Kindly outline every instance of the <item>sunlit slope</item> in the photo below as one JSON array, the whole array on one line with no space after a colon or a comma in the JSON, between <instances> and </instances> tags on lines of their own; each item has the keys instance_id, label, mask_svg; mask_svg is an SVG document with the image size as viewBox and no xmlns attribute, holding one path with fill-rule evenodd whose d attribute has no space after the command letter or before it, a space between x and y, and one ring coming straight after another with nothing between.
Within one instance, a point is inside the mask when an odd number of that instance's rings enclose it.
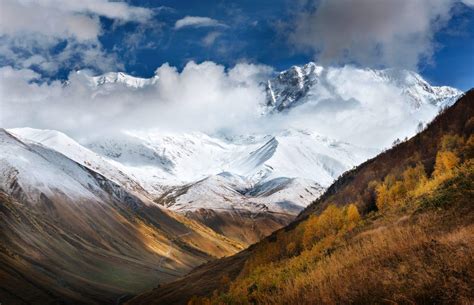
<instances>
[{"instance_id":1,"label":"sunlit slope","mask_svg":"<svg viewBox=\"0 0 474 305\"><path fill-rule=\"evenodd\" d=\"M163 209L140 194L132 192L86 167L75 162L61 154L38 144L23 142L2 129L0 133L0 201L1 229L0 242L2 295L1 299L13 304L28 302L39 304L62 300L78 303L96 304L113 303L120 295L135 294L156 284L170 281L184 274L194 267L214 258L229 255L242 248L239 244L215 233L208 228L174 213Z\"/></svg>"}]
</instances>

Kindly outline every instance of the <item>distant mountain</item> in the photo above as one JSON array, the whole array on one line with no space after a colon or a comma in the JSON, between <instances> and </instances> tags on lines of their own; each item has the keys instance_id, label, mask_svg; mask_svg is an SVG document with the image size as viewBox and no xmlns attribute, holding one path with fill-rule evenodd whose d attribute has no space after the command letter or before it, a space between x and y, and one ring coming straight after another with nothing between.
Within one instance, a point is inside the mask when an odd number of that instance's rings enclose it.
<instances>
[{"instance_id":1,"label":"distant mountain","mask_svg":"<svg viewBox=\"0 0 474 305\"><path fill-rule=\"evenodd\" d=\"M10 131L23 139L37 142L60 153L131 191L153 200L167 208L202 222L215 230L245 243L252 243L291 220L340 175L378 153L379 149L361 147L322 135L310 128L304 129L288 128L270 134L230 135L214 135L197 132L178 133L154 131L127 131L82 139L80 143L57 131L39 130L24 128ZM266 84L267 100L266 112L261 115L267 120L279 119L273 115L293 111L300 107L311 105L322 106L304 111L315 111L315 116L325 105L348 98L339 77L345 73L344 68L324 68L312 62L300 67L296 66L280 73ZM358 75L361 79L394 88L406 97L408 108L414 121L424 121L446 105L450 105L461 92L455 88L431 86L416 73L404 70L377 70L352 68L350 75ZM107 93L116 90L147 90L158 84L160 79L156 76L148 79L138 78L118 72L113 72L93 77L85 76L95 91ZM374 129L386 119L382 116L366 122L368 130ZM225 228L230 219L237 219L258 225L242 226L234 220L235 228ZM252 235L244 232L257 227L259 231ZM361 126L347 126L353 130ZM423 107L430 107L428 114ZM395 124L393 132L398 132Z\"/></svg>"},{"instance_id":2,"label":"distant mountain","mask_svg":"<svg viewBox=\"0 0 474 305\"><path fill-rule=\"evenodd\" d=\"M325 68L311 62L303 66L294 66L287 70L280 73L274 78L268 81L266 85L267 101L267 105L271 111L287 111L299 105L307 103L317 103L323 100L332 99L340 99L343 92L339 91L337 81L333 80L334 76L347 68ZM355 69L358 73L374 82L390 85L395 88L398 88L407 98L407 102L411 104L414 108L418 108L424 104L430 104L439 107L443 107L451 105L463 92L452 87L442 86L440 87L432 86L427 82L418 74L414 72L406 70L390 69L381 70L367 69Z\"/></svg>"},{"instance_id":3,"label":"distant mountain","mask_svg":"<svg viewBox=\"0 0 474 305\"><path fill-rule=\"evenodd\" d=\"M130 75L126 74L122 72L110 72L105 74L93 77L89 77L91 85L99 87L100 86L112 86L116 85L125 86L129 88L133 88L137 89L156 84L158 78L157 76L150 78L144 78L134 77ZM80 71L77 73L81 73Z\"/></svg>"},{"instance_id":4,"label":"distant mountain","mask_svg":"<svg viewBox=\"0 0 474 305\"><path fill-rule=\"evenodd\" d=\"M85 167L98 173L147 199L152 199L165 207L202 222L217 231L248 244L254 242L287 223L322 192L325 186L343 172L377 152L356 147L304 131L287 131L276 136L267 136L225 139L213 138L200 133L182 134L128 134L100 139L82 145L58 131L23 128L9 130L22 139L39 143L64 155ZM240 219L251 224L246 227L236 223L236 231L223 229L229 222L216 222L220 218ZM237 232L256 229L253 223L257 223L258 230L251 234ZM203 213L208 213L207 219L202 218Z\"/></svg>"},{"instance_id":5,"label":"distant mountain","mask_svg":"<svg viewBox=\"0 0 474 305\"><path fill-rule=\"evenodd\" d=\"M103 138L97 138L82 145L60 132L48 130L37 130L29 128L11 129L10 132L26 140L37 142L61 153L82 165L100 173L109 179L147 198L151 198L170 209L190 216L194 213L201 215L204 210L212 210L216 213L254 219L257 214L261 220L266 213L277 220L272 224L267 224L262 227L263 232L248 240L237 239L247 243L252 243L289 221L322 192L323 188L345 171L375 154L378 150L361 148L302 130L288 130L272 136L255 136L224 138L211 137L202 133L174 134L148 133L129 133ZM213 219L208 219L204 224L215 223ZM222 232L218 227L214 226L215 231Z\"/></svg>"}]
</instances>

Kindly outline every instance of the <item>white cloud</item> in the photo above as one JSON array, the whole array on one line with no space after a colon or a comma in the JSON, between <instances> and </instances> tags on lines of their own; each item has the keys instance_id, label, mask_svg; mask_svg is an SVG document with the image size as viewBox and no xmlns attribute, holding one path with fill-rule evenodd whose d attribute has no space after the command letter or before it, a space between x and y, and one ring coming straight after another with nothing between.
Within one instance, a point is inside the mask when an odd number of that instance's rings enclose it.
<instances>
[{"instance_id":1,"label":"white cloud","mask_svg":"<svg viewBox=\"0 0 474 305\"><path fill-rule=\"evenodd\" d=\"M362 69L351 66L343 67L330 67L325 69L318 82L312 90L312 97L310 101L293 109L289 114L283 113L276 116L269 126L270 130L276 126L283 126L302 129L314 130L324 135L366 147L382 148L390 145L395 138L403 138L414 134L417 125L420 121L429 122L437 113L437 108L429 104L422 105L420 109L414 110L410 101L396 82L391 83L374 76L373 70Z\"/></svg>"},{"instance_id":2,"label":"white cloud","mask_svg":"<svg viewBox=\"0 0 474 305\"><path fill-rule=\"evenodd\" d=\"M174 132L183 131L200 131L208 133L224 133L237 134L266 133L271 134L290 128L309 129L334 138L369 147L383 147L388 145L397 137L402 138L413 133L419 121L429 121L437 112L436 107L428 106L417 112L410 107L401 89L374 77L371 71L347 66L343 68L327 68L316 87L312 102L301 105L289 112L262 116L266 100L264 89L260 84L269 78L273 70L267 66L240 63L227 71L223 66L210 62L196 63L190 62L180 71L166 63L156 70L157 82L153 85L140 89L131 89L121 85L102 86L98 88L92 87L86 73L70 73L68 87L58 82L39 84L33 81L40 76L29 69L17 70L8 67L0 68L0 126L8 128L19 127L43 128L60 130L78 138L91 136L95 134L134 129L155 129Z\"/></svg>"},{"instance_id":3,"label":"white cloud","mask_svg":"<svg viewBox=\"0 0 474 305\"><path fill-rule=\"evenodd\" d=\"M0 56L4 61L12 64L16 67L23 68L37 67L46 72L52 73L75 58L78 65L87 66L97 63L97 70L116 68L120 66L113 55L105 54L100 43L97 38L101 34L102 30L99 18L101 16L124 22L134 21L139 22L146 22L154 13L150 10L143 8L131 6L124 2L116 2L104 0L65 1L55 0L0 0ZM51 52L51 48L64 41L68 42L66 48L59 53Z\"/></svg>"},{"instance_id":4,"label":"white cloud","mask_svg":"<svg viewBox=\"0 0 474 305\"><path fill-rule=\"evenodd\" d=\"M221 23L217 20L208 17L192 16L187 16L183 18L176 21L174 28L177 30L186 27L225 27L225 24Z\"/></svg>"},{"instance_id":5,"label":"white cloud","mask_svg":"<svg viewBox=\"0 0 474 305\"><path fill-rule=\"evenodd\" d=\"M138 128L156 128L178 130L197 130L209 132L232 128L250 120L257 119L259 114L259 104L263 104L264 92L259 85L272 71L270 67L250 64L239 64L227 71L223 66L210 62L199 63L189 62L181 72L165 63L155 71L160 80L154 86L139 90L131 90L123 86L115 86L112 91L105 88L98 90L90 86L88 78L82 73L71 73L69 77L70 84L65 87L59 82L39 85L32 81L39 76L30 70L15 70L10 67L0 68L0 107L2 111L0 119L0 127L28 126L42 128L58 129L74 135L87 135L99 132Z\"/></svg>"},{"instance_id":6,"label":"white cloud","mask_svg":"<svg viewBox=\"0 0 474 305\"><path fill-rule=\"evenodd\" d=\"M435 46L433 39L435 33L447 23L452 13L451 9L458 0L340 0L336 1L322 0L318 2L311 0L302 12L298 14L291 35L290 42L301 48L308 48L314 51L320 62L331 63L345 63L356 62L363 65L380 65L400 67L416 68L419 62L424 59L431 59ZM464 0L465 3L473 0Z\"/></svg>"},{"instance_id":7,"label":"white cloud","mask_svg":"<svg viewBox=\"0 0 474 305\"><path fill-rule=\"evenodd\" d=\"M462 0L462 1L465 5L474 7L474 0Z\"/></svg>"},{"instance_id":8,"label":"white cloud","mask_svg":"<svg viewBox=\"0 0 474 305\"><path fill-rule=\"evenodd\" d=\"M105 0L70 1L48 0L25 1L7 0L0 0L0 35L19 35L27 33L36 33L58 38L74 38L78 40L85 40L96 39L100 32L101 28L97 17L100 16L127 21L134 21L143 22L147 20L151 17L151 11L143 8L129 6L128 4L121 2L112 2Z\"/></svg>"}]
</instances>

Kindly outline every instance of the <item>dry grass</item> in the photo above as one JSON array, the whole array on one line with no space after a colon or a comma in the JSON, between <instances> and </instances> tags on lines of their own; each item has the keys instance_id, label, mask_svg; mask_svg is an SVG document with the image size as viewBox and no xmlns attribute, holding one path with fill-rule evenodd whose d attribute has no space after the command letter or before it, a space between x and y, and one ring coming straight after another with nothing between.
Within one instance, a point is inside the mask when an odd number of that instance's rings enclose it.
<instances>
[{"instance_id":1,"label":"dry grass","mask_svg":"<svg viewBox=\"0 0 474 305\"><path fill-rule=\"evenodd\" d=\"M309 271L286 283L275 297L270 295L257 301L262 304L294 304L296 299L301 304L431 304L435 303L452 304L472 304L474 297L471 281L474 277L474 225L438 236L428 233L416 226L411 225L406 227L396 227L384 230L377 230L366 236L358 242L345 248L322 260Z\"/></svg>"},{"instance_id":2,"label":"dry grass","mask_svg":"<svg viewBox=\"0 0 474 305\"><path fill-rule=\"evenodd\" d=\"M377 219L374 223L368 224L364 230L351 236L344 242L327 242L322 248L331 249L330 254L317 255L324 252L316 246L310 251L305 251L298 256L265 266L234 281L229 291L209 299L196 299L193 304L380 304L474 304L473 280L474 276L474 224L472 224L472 213L467 218L460 220L460 214L452 211L437 212L433 210L395 222L385 219Z\"/></svg>"}]
</instances>

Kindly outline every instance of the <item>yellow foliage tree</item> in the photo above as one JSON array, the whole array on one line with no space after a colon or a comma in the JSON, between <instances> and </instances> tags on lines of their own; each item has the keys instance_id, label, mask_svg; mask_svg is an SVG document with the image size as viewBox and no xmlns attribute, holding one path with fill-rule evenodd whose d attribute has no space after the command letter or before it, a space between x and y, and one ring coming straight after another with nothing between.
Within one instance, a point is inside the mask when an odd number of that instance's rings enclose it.
<instances>
[{"instance_id":1,"label":"yellow foliage tree","mask_svg":"<svg viewBox=\"0 0 474 305\"><path fill-rule=\"evenodd\" d=\"M307 221L305 226L305 230L303 236L303 244L306 249L311 249L314 243L330 235L336 235L344 227L345 221L345 216L343 210L332 204L331 203L319 216L311 215Z\"/></svg>"},{"instance_id":2,"label":"yellow foliage tree","mask_svg":"<svg viewBox=\"0 0 474 305\"><path fill-rule=\"evenodd\" d=\"M450 151L440 151L437 153L435 165L434 172L433 174L435 178L441 178L445 176L449 176L449 175L454 168L459 164L460 160L456 155L456 154Z\"/></svg>"},{"instance_id":3,"label":"yellow foliage tree","mask_svg":"<svg viewBox=\"0 0 474 305\"><path fill-rule=\"evenodd\" d=\"M403 174L403 183L405 188L407 192L411 193L415 191L417 188L421 186L427 182L427 178L425 170L423 164L419 163L414 167L411 167L405 170Z\"/></svg>"},{"instance_id":4,"label":"yellow foliage tree","mask_svg":"<svg viewBox=\"0 0 474 305\"><path fill-rule=\"evenodd\" d=\"M376 195L376 205L379 210L383 210L387 208L389 205L389 190L388 186L385 182L381 182L375 189Z\"/></svg>"},{"instance_id":5,"label":"yellow foliage tree","mask_svg":"<svg viewBox=\"0 0 474 305\"><path fill-rule=\"evenodd\" d=\"M464 145L464 139L462 136L456 135L446 135L442 137L440 144L440 151L445 151L458 152Z\"/></svg>"},{"instance_id":6,"label":"yellow foliage tree","mask_svg":"<svg viewBox=\"0 0 474 305\"><path fill-rule=\"evenodd\" d=\"M344 216L343 211L336 206L332 204L330 204L319 217L317 225L317 233L320 238L333 234L337 234L339 230L343 227L344 223Z\"/></svg>"},{"instance_id":7,"label":"yellow foliage tree","mask_svg":"<svg viewBox=\"0 0 474 305\"><path fill-rule=\"evenodd\" d=\"M400 204L404 199L406 195L406 189L404 185L401 181L397 181L393 175L387 175L384 180L380 185L376 187L376 204L379 210L384 210L389 209Z\"/></svg>"},{"instance_id":8,"label":"yellow foliage tree","mask_svg":"<svg viewBox=\"0 0 474 305\"><path fill-rule=\"evenodd\" d=\"M311 215L306 222L302 241L305 249L310 249L313 244L315 240L317 235L317 231L318 217L315 215Z\"/></svg>"},{"instance_id":9,"label":"yellow foliage tree","mask_svg":"<svg viewBox=\"0 0 474 305\"><path fill-rule=\"evenodd\" d=\"M361 217L358 210L356 205L354 204L350 204L347 209L347 211L346 218L349 225L349 226L357 224L361 219Z\"/></svg>"}]
</instances>

